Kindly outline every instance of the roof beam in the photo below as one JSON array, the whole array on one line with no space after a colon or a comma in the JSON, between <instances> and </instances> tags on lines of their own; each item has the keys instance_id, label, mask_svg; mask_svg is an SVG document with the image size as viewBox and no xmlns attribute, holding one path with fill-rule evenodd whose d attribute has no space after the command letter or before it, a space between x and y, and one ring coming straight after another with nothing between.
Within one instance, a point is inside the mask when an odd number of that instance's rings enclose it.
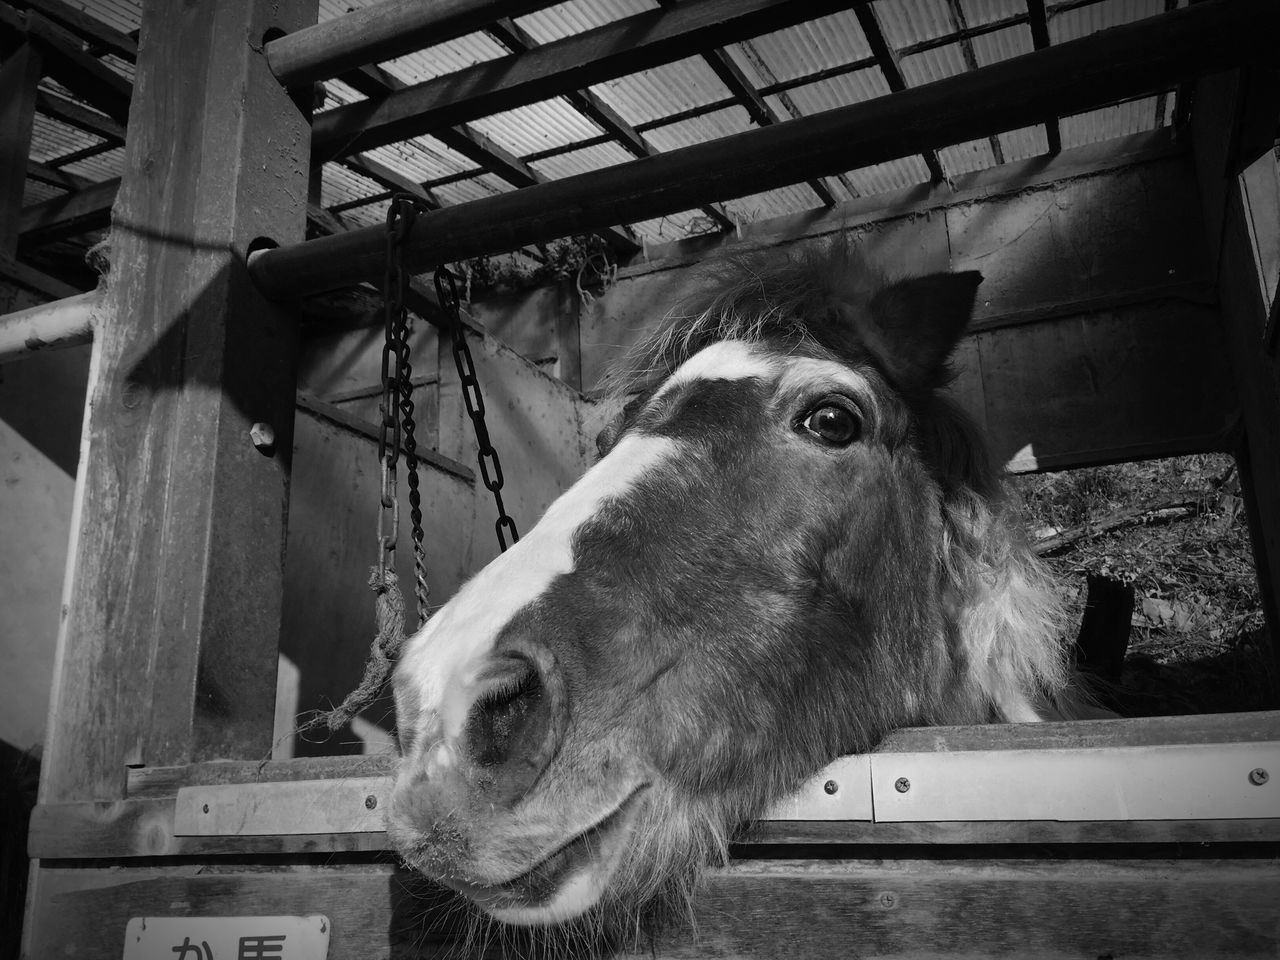
<instances>
[{"instance_id":1,"label":"roof beam","mask_svg":"<svg viewBox=\"0 0 1280 960\"><path fill-rule=\"evenodd\" d=\"M297 31L266 43L265 50L272 72L283 85L290 86L333 78L357 67L393 59L482 29L498 19L526 14L552 5L558 0L434 0L430 4L419 0L382 0L371 5Z\"/></svg>"},{"instance_id":2,"label":"roof beam","mask_svg":"<svg viewBox=\"0 0 1280 960\"><path fill-rule=\"evenodd\" d=\"M36 96L36 106L37 112L109 141L114 145L123 144L125 135L125 125L103 114L85 107L63 96L44 90L38 90Z\"/></svg>"},{"instance_id":3,"label":"roof beam","mask_svg":"<svg viewBox=\"0 0 1280 960\"><path fill-rule=\"evenodd\" d=\"M486 136L465 125L435 130L433 134L441 142L517 188L544 182L548 179ZM402 190L426 200L435 207L442 206L423 186L395 172L362 154L359 165L343 162L352 169L392 190ZM350 73L350 77L366 95L376 99L384 98L396 91L406 89L408 84L374 64ZM641 246L625 226L614 225L596 232L617 253L628 255L639 250Z\"/></svg>"},{"instance_id":4,"label":"roof beam","mask_svg":"<svg viewBox=\"0 0 1280 960\"><path fill-rule=\"evenodd\" d=\"M65 29L71 31L101 54L113 54L129 62L137 62L137 43L136 39L104 23L95 17L62 0L6 0L12 5L22 9L34 10Z\"/></svg>"},{"instance_id":5,"label":"roof beam","mask_svg":"<svg viewBox=\"0 0 1280 960\"><path fill-rule=\"evenodd\" d=\"M1047 22L1047 14L1044 0L1027 0L1030 27L1035 49L1040 50L1049 48L1050 44ZM1049 155L1060 154L1062 147L1058 115L1054 115L1044 118Z\"/></svg>"},{"instance_id":6,"label":"roof beam","mask_svg":"<svg viewBox=\"0 0 1280 960\"><path fill-rule=\"evenodd\" d=\"M356 152L568 93L604 81L699 53L713 43L726 43L789 26L845 6L848 0L808 0L804 4L785 0L689 0L675 8L649 11L518 54L481 64L396 91L379 102L349 104L318 114L313 125L313 153L327 159L342 153Z\"/></svg>"},{"instance_id":7,"label":"roof beam","mask_svg":"<svg viewBox=\"0 0 1280 960\"><path fill-rule=\"evenodd\" d=\"M9 34L22 33L38 44L45 59L45 71L74 93L121 124L127 124L131 85L128 80L85 52L82 44L76 37L36 11L20 14L0 4L0 29Z\"/></svg>"},{"instance_id":8,"label":"roof beam","mask_svg":"<svg viewBox=\"0 0 1280 960\"><path fill-rule=\"evenodd\" d=\"M429 213L418 218L406 241L405 254L407 268L420 271L438 263L494 253L614 223L642 220L684 210L700 202L719 200L916 153L1026 125L1046 115L1081 112L1105 103L1148 95L1181 80L1274 56L1270 41L1280 27L1280 8L1270 0L1210 0L1163 16L1138 21L901 92L620 165ZM249 263L254 278L271 296L296 297L349 285L381 274L385 240L381 228L367 228L344 235L256 253Z\"/></svg>"},{"instance_id":9,"label":"roof beam","mask_svg":"<svg viewBox=\"0 0 1280 960\"><path fill-rule=\"evenodd\" d=\"M92 230L105 228L109 223L111 210L120 182L119 178L95 184L82 190L27 207L21 212L19 245L28 248L45 244Z\"/></svg>"},{"instance_id":10,"label":"roof beam","mask_svg":"<svg viewBox=\"0 0 1280 960\"><path fill-rule=\"evenodd\" d=\"M32 160L27 160L27 178L70 191L76 191L85 189L93 185L94 181L40 162Z\"/></svg>"},{"instance_id":11,"label":"roof beam","mask_svg":"<svg viewBox=\"0 0 1280 960\"><path fill-rule=\"evenodd\" d=\"M964 13L959 0L946 0L954 30L961 33L967 29L967 19ZM961 53L968 70L975 70L979 66L971 39L964 37L960 40ZM988 139L994 162L999 165L1004 163L1003 149L997 135L992 135Z\"/></svg>"},{"instance_id":12,"label":"roof beam","mask_svg":"<svg viewBox=\"0 0 1280 960\"><path fill-rule=\"evenodd\" d=\"M855 6L855 14L877 62L891 91L897 93L907 89L907 85L903 76L897 54L888 43L880 24L878 16L870 3L861 3ZM922 157L934 183L944 182L946 178L935 150L929 149L922 152Z\"/></svg>"}]
</instances>

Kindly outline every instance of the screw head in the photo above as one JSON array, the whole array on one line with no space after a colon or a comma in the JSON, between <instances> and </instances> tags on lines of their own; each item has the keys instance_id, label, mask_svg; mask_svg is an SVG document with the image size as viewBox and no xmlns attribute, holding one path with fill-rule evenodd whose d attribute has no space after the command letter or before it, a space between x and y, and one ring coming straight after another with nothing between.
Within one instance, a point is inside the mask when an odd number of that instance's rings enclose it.
<instances>
[{"instance_id":1,"label":"screw head","mask_svg":"<svg viewBox=\"0 0 1280 960\"><path fill-rule=\"evenodd\" d=\"M825 783L823 788L826 794L833 795L838 792L839 786L835 780L827 780Z\"/></svg>"},{"instance_id":2,"label":"screw head","mask_svg":"<svg viewBox=\"0 0 1280 960\"><path fill-rule=\"evenodd\" d=\"M886 908L893 908L896 904L896 895L891 892L884 892L879 896L879 901L882 906Z\"/></svg>"},{"instance_id":3,"label":"screw head","mask_svg":"<svg viewBox=\"0 0 1280 960\"><path fill-rule=\"evenodd\" d=\"M1267 770L1263 768L1255 768L1249 774L1249 781L1255 785L1262 785L1268 782L1269 778L1269 774Z\"/></svg>"},{"instance_id":4,"label":"screw head","mask_svg":"<svg viewBox=\"0 0 1280 960\"><path fill-rule=\"evenodd\" d=\"M209 805L206 803L202 805L202 813L208 814L210 809Z\"/></svg>"},{"instance_id":5,"label":"screw head","mask_svg":"<svg viewBox=\"0 0 1280 960\"><path fill-rule=\"evenodd\" d=\"M378 801L376 795L368 795L365 799L364 804L367 810L371 810L376 809Z\"/></svg>"},{"instance_id":6,"label":"screw head","mask_svg":"<svg viewBox=\"0 0 1280 960\"><path fill-rule=\"evenodd\" d=\"M895 790L900 793L905 793L909 791L911 786L909 779L905 777L900 777L894 782Z\"/></svg>"}]
</instances>

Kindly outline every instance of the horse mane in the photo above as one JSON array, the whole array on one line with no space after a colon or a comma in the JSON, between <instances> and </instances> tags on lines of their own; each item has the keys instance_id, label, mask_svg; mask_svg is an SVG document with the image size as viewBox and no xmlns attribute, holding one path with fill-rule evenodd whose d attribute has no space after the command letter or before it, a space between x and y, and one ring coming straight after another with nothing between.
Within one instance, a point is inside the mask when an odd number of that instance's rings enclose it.
<instances>
[{"instance_id":1,"label":"horse mane","mask_svg":"<svg viewBox=\"0 0 1280 960\"><path fill-rule=\"evenodd\" d=\"M1066 614L1045 568L1019 534L1018 511L976 425L948 396L934 390L903 397L912 413L912 445L937 482L944 533L938 548L943 596L949 598L948 622L955 669L941 700L930 708L922 704L925 723L963 723L994 719L1015 722L1035 720L1053 712L1067 690L1067 657L1063 642ZM665 381L681 364L710 344L728 339L761 344L786 351L827 353L847 363L875 362L850 329L847 312L863 309L888 282L883 274L867 265L843 236L827 245L810 245L782 257L776 250L720 260L708 266L699 285L702 292L684 312L671 312L655 331L640 341L606 379L607 390L616 397L648 393Z\"/></svg>"}]
</instances>

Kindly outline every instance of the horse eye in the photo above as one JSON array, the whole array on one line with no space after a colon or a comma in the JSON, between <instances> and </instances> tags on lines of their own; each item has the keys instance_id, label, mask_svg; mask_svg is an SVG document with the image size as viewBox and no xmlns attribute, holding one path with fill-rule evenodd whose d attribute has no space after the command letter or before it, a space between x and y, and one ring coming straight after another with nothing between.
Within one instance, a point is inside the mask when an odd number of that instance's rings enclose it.
<instances>
[{"instance_id":1,"label":"horse eye","mask_svg":"<svg viewBox=\"0 0 1280 960\"><path fill-rule=\"evenodd\" d=\"M857 415L844 406L832 403L824 403L811 411L799 425L807 432L830 446L846 446L858 439L861 433L861 422Z\"/></svg>"}]
</instances>

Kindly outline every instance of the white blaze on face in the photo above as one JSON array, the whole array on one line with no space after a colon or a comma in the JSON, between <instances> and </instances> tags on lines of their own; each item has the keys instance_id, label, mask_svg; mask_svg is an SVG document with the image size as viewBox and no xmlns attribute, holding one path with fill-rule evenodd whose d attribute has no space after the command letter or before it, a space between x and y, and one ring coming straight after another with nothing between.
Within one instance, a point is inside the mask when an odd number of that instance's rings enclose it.
<instances>
[{"instance_id":1,"label":"white blaze on face","mask_svg":"<svg viewBox=\"0 0 1280 960\"><path fill-rule=\"evenodd\" d=\"M769 378L775 375L779 368L777 360L758 352L748 343L741 341L722 341L708 346L683 363L663 384L656 394L655 398L664 394L679 385L697 380L731 380L755 378Z\"/></svg>"},{"instance_id":2,"label":"white blaze on face","mask_svg":"<svg viewBox=\"0 0 1280 960\"><path fill-rule=\"evenodd\" d=\"M451 744L460 733L477 694L476 681L503 628L518 611L542 595L556 578L573 570L572 538L577 528L597 514L603 502L626 493L639 477L672 458L677 444L668 438L635 435L627 437L555 502L531 531L477 574L408 641L398 672L422 711L417 720L420 735L438 719L441 740L422 744L430 753L428 764L451 765Z\"/></svg>"}]
</instances>

